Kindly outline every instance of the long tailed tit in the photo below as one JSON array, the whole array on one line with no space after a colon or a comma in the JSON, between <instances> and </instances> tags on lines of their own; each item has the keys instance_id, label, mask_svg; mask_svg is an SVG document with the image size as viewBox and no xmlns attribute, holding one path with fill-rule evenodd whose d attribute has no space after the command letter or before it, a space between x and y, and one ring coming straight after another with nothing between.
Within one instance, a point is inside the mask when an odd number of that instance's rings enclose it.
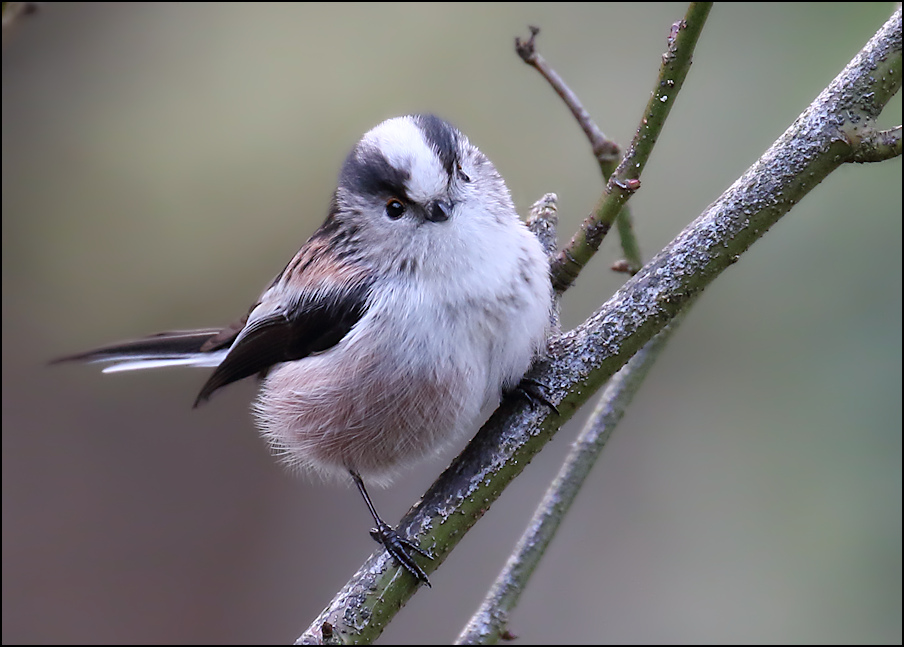
<instances>
[{"instance_id":1,"label":"long tailed tit","mask_svg":"<svg viewBox=\"0 0 904 647\"><path fill-rule=\"evenodd\" d=\"M482 408L497 403L503 391L516 386L544 345L549 327L552 294L546 258L540 244L519 219L506 186L491 162L460 131L433 115L412 115L386 120L364 135L344 161L326 219L240 321L226 328L170 332L107 346L56 361L114 362L104 372L182 365L216 368L198 394L195 406L225 385L258 373L265 376L252 412L271 449L287 463L331 476L352 477L378 526L371 534L416 578L429 584L425 573L408 552L418 548L400 536L377 515L363 481L386 484L400 467L432 454L463 433L473 431Z\"/></svg>"}]
</instances>

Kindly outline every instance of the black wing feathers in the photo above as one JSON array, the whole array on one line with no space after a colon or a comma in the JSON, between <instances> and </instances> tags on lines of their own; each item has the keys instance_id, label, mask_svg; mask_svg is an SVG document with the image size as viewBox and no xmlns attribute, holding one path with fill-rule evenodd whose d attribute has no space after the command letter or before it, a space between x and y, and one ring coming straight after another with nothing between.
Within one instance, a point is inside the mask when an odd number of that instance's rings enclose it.
<instances>
[{"instance_id":1,"label":"black wing feathers","mask_svg":"<svg viewBox=\"0 0 904 647\"><path fill-rule=\"evenodd\" d=\"M114 359L139 358L144 357L161 359L182 357L188 354L202 352L202 348L221 333L221 328L198 330L161 332L141 339L127 341L81 353L51 360L51 364L73 361L93 362Z\"/></svg>"},{"instance_id":2,"label":"black wing feathers","mask_svg":"<svg viewBox=\"0 0 904 647\"><path fill-rule=\"evenodd\" d=\"M208 399L216 389L236 381L263 371L278 363L301 359L313 353L323 352L339 342L362 316L366 308L368 286L362 285L355 289L338 292L328 297L315 300L303 298L294 308L285 308L256 320L253 315L224 360L216 369L202 388L195 402L195 406Z\"/></svg>"}]
</instances>

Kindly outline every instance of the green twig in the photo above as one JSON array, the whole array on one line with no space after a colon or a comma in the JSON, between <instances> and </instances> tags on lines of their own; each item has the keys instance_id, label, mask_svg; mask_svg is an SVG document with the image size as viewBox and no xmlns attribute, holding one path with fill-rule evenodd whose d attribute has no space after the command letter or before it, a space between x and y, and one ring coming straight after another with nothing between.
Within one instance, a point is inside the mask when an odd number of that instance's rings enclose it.
<instances>
[{"instance_id":1,"label":"green twig","mask_svg":"<svg viewBox=\"0 0 904 647\"><path fill-rule=\"evenodd\" d=\"M553 435L598 388L671 321L682 309L823 179L853 155L854 148L839 128L855 116L878 114L901 84L901 7L836 78L754 165L582 325L551 340L549 357L530 376L547 387L549 399L557 405L558 415L542 404L531 405L518 398L507 398L471 442L399 523L401 535L415 538L436 557L426 568L432 572ZM326 637L346 643L372 642L418 587L383 550L376 551L299 639L300 643L321 643Z\"/></svg>"},{"instance_id":2,"label":"green twig","mask_svg":"<svg viewBox=\"0 0 904 647\"><path fill-rule=\"evenodd\" d=\"M544 77L570 110L589 141L592 151L602 173L603 181L607 182L616 169L621 159L621 151L618 144L606 137L585 108L578 97L538 51L536 47L536 38L540 31L539 27L529 26L531 35L526 42L516 37L515 41L516 51L525 63L533 67ZM626 204L618 218L618 227L625 260L614 265L613 269L634 274L641 268L640 256L636 239L634 235L632 218L630 209Z\"/></svg>"},{"instance_id":3,"label":"green twig","mask_svg":"<svg viewBox=\"0 0 904 647\"><path fill-rule=\"evenodd\" d=\"M640 177L677 95L681 88L690 67L694 49L711 7L711 3L691 3L684 20L673 25L667 52L663 56L658 80L630 147L619 165L608 181L607 186L594 212L586 218L580 229L555 260L552 267L553 283L558 293L569 287L598 248L625 204L640 186Z\"/></svg>"},{"instance_id":4,"label":"green twig","mask_svg":"<svg viewBox=\"0 0 904 647\"><path fill-rule=\"evenodd\" d=\"M861 163L885 161L902 155L902 125L891 129L879 131L865 131L856 144L855 150L849 161Z\"/></svg>"},{"instance_id":5,"label":"green twig","mask_svg":"<svg viewBox=\"0 0 904 647\"><path fill-rule=\"evenodd\" d=\"M508 618L518 601L532 574L553 538L609 438L681 318L677 318L637 353L609 382L588 422L580 434L559 473L549 488L508 561L481 605L458 637L456 644L492 644L506 634Z\"/></svg>"}]
</instances>

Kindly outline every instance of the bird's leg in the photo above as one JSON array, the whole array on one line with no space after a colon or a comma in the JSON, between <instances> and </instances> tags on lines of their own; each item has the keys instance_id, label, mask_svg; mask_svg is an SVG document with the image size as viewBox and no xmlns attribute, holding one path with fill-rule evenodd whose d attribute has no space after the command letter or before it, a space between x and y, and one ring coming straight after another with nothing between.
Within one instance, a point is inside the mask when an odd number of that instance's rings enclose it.
<instances>
[{"instance_id":1,"label":"bird's leg","mask_svg":"<svg viewBox=\"0 0 904 647\"><path fill-rule=\"evenodd\" d=\"M377 526L369 532L374 540L383 545L388 552L415 578L430 587L430 583L425 572L412 558L409 550L417 552L429 559L433 559L432 555L424 551L413 543L403 538L391 527L380 518L367 492L362 479L358 473L353 470L349 470L351 476L363 498Z\"/></svg>"}]
</instances>

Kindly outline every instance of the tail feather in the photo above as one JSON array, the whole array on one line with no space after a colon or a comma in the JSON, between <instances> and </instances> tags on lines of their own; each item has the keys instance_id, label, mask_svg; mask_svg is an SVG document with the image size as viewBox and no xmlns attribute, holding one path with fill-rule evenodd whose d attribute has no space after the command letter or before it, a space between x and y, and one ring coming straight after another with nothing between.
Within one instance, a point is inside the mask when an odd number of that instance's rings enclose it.
<instances>
[{"instance_id":1,"label":"tail feather","mask_svg":"<svg viewBox=\"0 0 904 647\"><path fill-rule=\"evenodd\" d=\"M70 362L114 362L114 364L105 368L103 372L112 372L156 368L166 366L189 366L214 367L220 364L228 351L231 340L223 346L216 346L210 349L202 347L221 333L222 328L197 330L164 332L140 339L121 342L98 348L89 351L52 360L51 364Z\"/></svg>"}]
</instances>

